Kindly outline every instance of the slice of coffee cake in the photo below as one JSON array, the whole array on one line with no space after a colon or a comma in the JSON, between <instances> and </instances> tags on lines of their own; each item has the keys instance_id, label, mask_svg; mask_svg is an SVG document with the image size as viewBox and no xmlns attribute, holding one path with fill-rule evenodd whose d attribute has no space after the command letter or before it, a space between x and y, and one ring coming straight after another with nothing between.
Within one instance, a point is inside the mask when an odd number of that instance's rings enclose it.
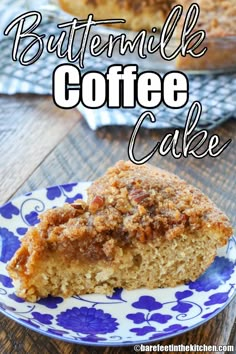
<instances>
[{"instance_id":1,"label":"slice of coffee cake","mask_svg":"<svg viewBox=\"0 0 236 354\"><path fill-rule=\"evenodd\" d=\"M114 287L122 287L126 289L166 287L173 287L184 282L198 278L214 260L217 247L224 246L232 233L232 229L226 216L202 193L173 174L149 165L137 166L129 162L120 161L103 176L93 183L88 190L88 202L79 200L71 204L66 204L62 207L47 211L40 216L40 223L35 227L30 228L22 240L22 245L8 265L7 269L14 282L17 295L29 301L33 301L51 295L67 297L75 294L96 293L111 294Z\"/></svg>"}]
</instances>

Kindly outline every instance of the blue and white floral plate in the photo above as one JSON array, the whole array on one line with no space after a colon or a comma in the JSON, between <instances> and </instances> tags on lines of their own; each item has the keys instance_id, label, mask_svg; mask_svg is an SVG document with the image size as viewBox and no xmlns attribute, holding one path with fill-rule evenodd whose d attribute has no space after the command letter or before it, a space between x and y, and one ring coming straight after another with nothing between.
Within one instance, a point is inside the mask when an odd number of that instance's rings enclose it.
<instances>
[{"instance_id":1,"label":"blue and white floral plate","mask_svg":"<svg viewBox=\"0 0 236 354\"><path fill-rule=\"evenodd\" d=\"M113 296L91 295L75 296L64 300L58 297L51 297L32 303L26 302L15 295L14 288L5 268L6 264L11 258L20 245L19 239L23 236L29 227L38 223L38 214L50 208L61 205L65 202L71 202L79 198L86 198L86 189L90 184L83 182L56 186L36 191L20 197L6 204L0 208L0 309L2 313L19 323L42 334L59 339L80 344L99 345L129 345L159 340L180 334L202 324L220 312L232 299L235 293L236 279L236 238L231 238L227 246L219 252L214 262L210 267L197 281L173 288L158 289L154 290L140 289L132 291L117 289Z\"/></svg>"}]
</instances>

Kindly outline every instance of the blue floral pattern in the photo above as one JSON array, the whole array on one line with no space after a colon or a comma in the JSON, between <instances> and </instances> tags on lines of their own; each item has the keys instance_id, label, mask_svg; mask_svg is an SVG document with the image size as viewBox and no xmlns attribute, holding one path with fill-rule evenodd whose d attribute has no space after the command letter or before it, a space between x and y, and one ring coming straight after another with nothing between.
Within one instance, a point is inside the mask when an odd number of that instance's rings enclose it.
<instances>
[{"instance_id":1,"label":"blue floral pattern","mask_svg":"<svg viewBox=\"0 0 236 354\"><path fill-rule=\"evenodd\" d=\"M14 215L19 215L19 209L10 202L4 205L5 206L0 207L0 215L4 218L8 219L12 219Z\"/></svg>"},{"instance_id":2,"label":"blue floral pattern","mask_svg":"<svg viewBox=\"0 0 236 354\"><path fill-rule=\"evenodd\" d=\"M16 231L18 234L18 235L23 236L21 235L25 235L25 233L26 233L28 229L24 227L19 227L21 228L17 228Z\"/></svg>"},{"instance_id":3,"label":"blue floral pattern","mask_svg":"<svg viewBox=\"0 0 236 354\"><path fill-rule=\"evenodd\" d=\"M72 189L78 185L75 183L71 183L71 184L56 186L47 188L47 197L49 200L53 200L62 196L63 194L66 198L65 197L65 202L69 203L73 203L74 201L78 199L82 199L82 194L80 193L78 193L74 195L71 197L67 195L67 192L72 192L70 191L74 190Z\"/></svg>"},{"instance_id":4,"label":"blue floral pattern","mask_svg":"<svg viewBox=\"0 0 236 354\"><path fill-rule=\"evenodd\" d=\"M60 297L56 297L48 296L47 298L43 298L38 301L38 304L44 305L46 307L50 309L54 309L58 307L59 304L63 302L63 299Z\"/></svg>"},{"instance_id":5,"label":"blue floral pattern","mask_svg":"<svg viewBox=\"0 0 236 354\"><path fill-rule=\"evenodd\" d=\"M234 269L235 263L224 257L219 257L217 256L212 264L203 275L198 278L195 282L189 282L189 288L195 290L199 292L204 291L208 291L212 289L216 289L222 284L226 281L230 279L231 275L234 271Z\"/></svg>"},{"instance_id":6,"label":"blue floral pattern","mask_svg":"<svg viewBox=\"0 0 236 354\"><path fill-rule=\"evenodd\" d=\"M38 312L32 312L32 314L33 318L37 320L39 322L43 324L51 324L52 322L53 316L52 316L48 314L42 314Z\"/></svg>"},{"instance_id":7,"label":"blue floral pattern","mask_svg":"<svg viewBox=\"0 0 236 354\"><path fill-rule=\"evenodd\" d=\"M0 237L1 241L0 256L0 261L4 263L5 263L10 260L13 256L15 252L20 246L20 242L17 236L15 236L13 232L9 231L6 227L0 227Z\"/></svg>"},{"instance_id":8,"label":"blue floral pattern","mask_svg":"<svg viewBox=\"0 0 236 354\"><path fill-rule=\"evenodd\" d=\"M61 312L57 317L57 322L61 327L77 332L85 334L100 334L111 333L118 328L118 324L116 319L112 317L109 313L104 313L104 311L99 309L84 307L78 308L74 307L74 308L66 310L65 312Z\"/></svg>"},{"instance_id":9,"label":"blue floral pattern","mask_svg":"<svg viewBox=\"0 0 236 354\"><path fill-rule=\"evenodd\" d=\"M139 309L145 309L149 311L161 309L162 308L162 304L161 303L156 301L154 297L148 296L141 296L137 302L133 303L133 305L132 306Z\"/></svg>"},{"instance_id":10,"label":"blue floral pattern","mask_svg":"<svg viewBox=\"0 0 236 354\"><path fill-rule=\"evenodd\" d=\"M33 226L34 226L38 223L39 223L38 215L40 215L37 212L33 211L32 210L29 214L25 215L25 220L27 221L28 225Z\"/></svg>"},{"instance_id":11,"label":"blue floral pattern","mask_svg":"<svg viewBox=\"0 0 236 354\"><path fill-rule=\"evenodd\" d=\"M20 245L20 238L24 236L30 226L36 225L39 220L39 214L46 210L84 197L89 183L71 183L32 192L0 207L0 311L28 327L56 338L82 344L116 345L142 343L159 340L182 333L215 316L231 300L235 293L236 281L236 239L232 238L224 249L220 251L214 262L203 275L193 282L174 288L149 290L145 289L139 289L135 291L127 291L117 288L111 296L95 295L79 295L66 299L50 296L33 304L26 302L15 294L12 280L10 279L6 270L6 265Z\"/></svg>"},{"instance_id":12,"label":"blue floral pattern","mask_svg":"<svg viewBox=\"0 0 236 354\"><path fill-rule=\"evenodd\" d=\"M12 279L7 276L3 275L4 274L0 274L0 283L6 288L13 288Z\"/></svg>"}]
</instances>

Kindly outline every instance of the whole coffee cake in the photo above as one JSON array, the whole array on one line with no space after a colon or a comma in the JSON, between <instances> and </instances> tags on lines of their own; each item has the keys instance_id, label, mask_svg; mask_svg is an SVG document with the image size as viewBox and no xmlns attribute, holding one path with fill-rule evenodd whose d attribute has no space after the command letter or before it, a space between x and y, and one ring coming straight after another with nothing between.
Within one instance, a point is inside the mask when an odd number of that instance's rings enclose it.
<instances>
[{"instance_id":1,"label":"whole coffee cake","mask_svg":"<svg viewBox=\"0 0 236 354\"><path fill-rule=\"evenodd\" d=\"M42 297L50 295L67 297L76 294L97 293L112 294L114 287L122 287L126 289L170 287L198 278L214 260L217 248L225 245L232 232L228 218L200 191L171 173L147 164L138 166L128 162L120 161L106 172L104 176L95 181L88 190L88 202L81 200L44 212L40 217L40 223L35 227L30 228L22 240L22 244L7 267L8 271L14 282L17 295L29 301L35 301Z\"/></svg>"},{"instance_id":2,"label":"whole coffee cake","mask_svg":"<svg viewBox=\"0 0 236 354\"><path fill-rule=\"evenodd\" d=\"M183 5L184 11L186 11L192 3L196 3L200 6L201 14L199 21L199 28L206 30L209 36L220 37L225 36L236 35L236 25L235 21L236 15L236 4L235 0L156 0L116 0L112 1L108 0L78 0L74 1L68 0L58 0L61 7L66 11L80 18L87 18L88 14L94 14L94 18L98 20L108 18L122 18L126 19L126 24L121 24L122 28L127 28L136 31L144 29L150 32L153 27L160 28L163 24L172 7L176 5Z\"/></svg>"},{"instance_id":3,"label":"whole coffee cake","mask_svg":"<svg viewBox=\"0 0 236 354\"><path fill-rule=\"evenodd\" d=\"M198 53L207 46L208 49L204 56L198 58L194 58L190 56L178 56L174 64L176 68L184 70L201 71L215 70L218 71L226 70L228 71L235 70L236 54L236 0L141 0L117 0L113 1L107 0L78 0L74 1L68 0L59 0L59 6L66 11L79 18L87 19L88 14L93 14L96 20L107 19L126 19L126 24L115 24L114 26L136 31L145 30L151 33L154 26L160 31L168 15L174 6L179 5L183 5L183 15L179 21L174 36L175 38L170 43L171 53L179 44L186 13L192 3L198 4L200 8L200 15L193 32L200 30L205 30L206 34L206 39L203 43L196 51Z\"/></svg>"}]
</instances>

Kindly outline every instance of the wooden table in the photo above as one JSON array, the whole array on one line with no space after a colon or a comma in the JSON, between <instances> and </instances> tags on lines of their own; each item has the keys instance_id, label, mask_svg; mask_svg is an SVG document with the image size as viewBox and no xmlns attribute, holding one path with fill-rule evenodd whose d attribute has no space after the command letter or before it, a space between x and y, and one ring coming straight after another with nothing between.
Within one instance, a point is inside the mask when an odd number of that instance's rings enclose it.
<instances>
[{"instance_id":1,"label":"wooden table","mask_svg":"<svg viewBox=\"0 0 236 354\"><path fill-rule=\"evenodd\" d=\"M60 110L54 106L50 96L17 95L15 96L0 96L0 149L1 153L0 168L0 202L3 203L15 196L42 187L74 181L93 180L102 174L111 165L119 159L127 159L127 152L128 140L131 134L131 128L104 128L96 132L91 131L77 110ZM236 222L235 208L236 192L235 184L236 168L235 146L236 130L236 122L231 120L213 132L221 137L223 142L231 138L233 142L219 158L206 158L199 160L192 158L175 160L170 156L160 157L157 153L150 162L154 164L176 173L201 189L213 199L228 215L235 226ZM4 354L15 353L26 354L47 353L134 353L133 347L117 348L100 348L75 345L48 338L23 327L0 314L0 353ZM217 345L234 344L236 349L235 328L235 313L236 303L234 299L227 308L214 318L198 328L171 339L159 342L163 344L196 344ZM150 151L153 146L167 131L152 131L144 130L138 140L138 148L137 155Z\"/></svg>"}]
</instances>

